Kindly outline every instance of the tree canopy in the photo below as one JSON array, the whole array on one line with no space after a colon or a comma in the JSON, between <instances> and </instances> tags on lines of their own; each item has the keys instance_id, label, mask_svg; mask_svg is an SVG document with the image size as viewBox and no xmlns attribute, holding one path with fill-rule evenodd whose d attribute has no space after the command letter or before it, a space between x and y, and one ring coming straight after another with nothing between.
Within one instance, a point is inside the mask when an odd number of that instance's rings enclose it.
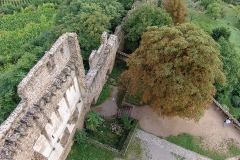
<instances>
[{"instance_id":1,"label":"tree canopy","mask_svg":"<svg viewBox=\"0 0 240 160\"><path fill-rule=\"evenodd\" d=\"M129 94L133 96L142 93L142 103L150 104L153 107L154 111L164 116L179 116L198 120L203 112L212 102L212 98L215 94L216 89L215 88L214 83L224 84L225 80L225 76L222 70L222 62L220 57L219 46L211 37L202 30L193 24L186 23L176 26L150 27L143 35L139 48L133 53L127 61L129 68L128 70L122 73L121 78L123 83L128 90Z\"/></svg>"},{"instance_id":2,"label":"tree canopy","mask_svg":"<svg viewBox=\"0 0 240 160\"><path fill-rule=\"evenodd\" d=\"M226 84L225 86L221 86L217 84L216 83L217 92L216 97L219 102L223 104L231 100L229 100L234 89L235 87L236 89L236 85L239 85L240 75L240 57L239 53L236 52L234 44L228 41L223 37L219 38L218 42L220 46L220 52L223 58L222 59L222 60L224 64L223 69L226 74Z\"/></svg>"},{"instance_id":3,"label":"tree canopy","mask_svg":"<svg viewBox=\"0 0 240 160\"><path fill-rule=\"evenodd\" d=\"M162 4L163 4L164 8L169 15L170 15L175 25L179 23L185 23L187 15L188 15L187 12L186 5L184 0L164 0Z\"/></svg>"},{"instance_id":4,"label":"tree canopy","mask_svg":"<svg viewBox=\"0 0 240 160\"><path fill-rule=\"evenodd\" d=\"M206 10L208 15L215 19L215 20L221 18L225 18L227 14L226 14L228 10L225 5L219 2L215 2L213 3L212 3L207 6L207 10Z\"/></svg>"},{"instance_id":5,"label":"tree canopy","mask_svg":"<svg viewBox=\"0 0 240 160\"><path fill-rule=\"evenodd\" d=\"M135 51L136 49L139 45L141 38L142 34L147 30L147 27L152 26L161 26L165 25L172 24L172 21L170 16L162 9L157 7L156 9L153 5L154 4L143 4L138 8L132 12L131 11L130 17L128 17L123 26L123 28L127 33L126 32L126 37L129 42L127 48L131 50L131 51Z\"/></svg>"},{"instance_id":6,"label":"tree canopy","mask_svg":"<svg viewBox=\"0 0 240 160\"><path fill-rule=\"evenodd\" d=\"M121 4L115 0L94 0L80 1L82 0L73 1L69 0L69 2L66 2L66 5L62 5L58 14L57 15L57 24L62 25L65 31L70 31L75 32L79 35L78 37L81 47L81 53L84 60L88 60L88 58L92 50L97 49L100 44L101 35L103 31L114 30L117 25L120 24L122 18L125 14L125 10Z\"/></svg>"},{"instance_id":7,"label":"tree canopy","mask_svg":"<svg viewBox=\"0 0 240 160\"><path fill-rule=\"evenodd\" d=\"M231 35L231 31L230 31L225 27L219 27L214 29L213 28L211 35L214 40L216 41L220 40L218 39L222 37L226 40L229 41L230 35Z\"/></svg>"},{"instance_id":8,"label":"tree canopy","mask_svg":"<svg viewBox=\"0 0 240 160\"><path fill-rule=\"evenodd\" d=\"M124 8L128 10L131 9L133 3L137 1L138 0L116 0L119 2L124 6Z\"/></svg>"}]
</instances>

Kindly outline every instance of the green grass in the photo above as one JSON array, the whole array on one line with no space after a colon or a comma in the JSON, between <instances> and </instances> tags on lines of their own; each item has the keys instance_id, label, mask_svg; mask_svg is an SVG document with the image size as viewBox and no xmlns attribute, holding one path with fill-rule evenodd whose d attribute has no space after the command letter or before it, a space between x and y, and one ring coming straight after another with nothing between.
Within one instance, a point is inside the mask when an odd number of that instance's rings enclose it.
<instances>
[{"instance_id":1,"label":"green grass","mask_svg":"<svg viewBox=\"0 0 240 160\"><path fill-rule=\"evenodd\" d=\"M116 60L114 66L114 67L110 76L110 78L116 79L115 80L115 81L118 86L118 83L117 82L120 75L123 71L127 69L126 63L124 61ZM112 82L108 79L108 80L105 84L96 103L96 105L98 105L102 104L105 100L111 96L111 90L112 92L111 85ZM113 83L112 85L114 85Z\"/></svg>"},{"instance_id":2,"label":"green grass","mask_svg":"<svg viewBox=\"0 0 240 160\"><path fill-rule=\"evenodd\" d=\"M104 84L104 85L102 90L100 94L96 103L96 105L100 105L101 104L107 99L111 96L111 90L112 92L111 86L109 80Z\"/></svg>"},{"instance_id":3,"label":"green grass","mask_svg":"<svg viewBox=\"0 0 240 160\"><path fill-rule=\"evenodd\" d=\"M141 141L138 137L134 137L131 142L129 146L125 156L124 155L124 160L128 160L131 154L131 157L135 159L140 159L138 160L142 159L143 151L141 147Z\"/></svg>"},{"instance_id":4,"label":"green grass","mask_svg":"<svg viewBox=\"0 0 240 160\"><path fill-rule=\"evenodd\" d=\"M75 144L73 145L69 154L66 160L113 160L115 156L115 154L114 153L101 148L90 144L88 143L83 143L79 144Z\"/></svg>"},{"instance_id":5,"label":"green grass","mask_svg":"<svg viewBox=\"0 0 240 160\"><path fill-rule=\"evenodd\" d=\"M227 16L223 19L219 19L215 20L208 16L209 15L204 15L197 19L192 22L197 25L203 29L203 30L207 32L211 32L212 29L217 28L222 26L227 28L231 31L230 42L232 42L236 44L235 48L238 53L240 53L240 35L239 31L240 29L240 25L238 25L238 18L234 15L236 15L234 11L233 10L229 8L229 10Z\"/></svg>"},{"instance_id":6,"label":"green grass","mask_svg":"<svg viewBox=\"0 0 240 160\"><path fill-rule=\"evenodd\" d=\"M191 135L185 133L178 136L171 136L166 138L168 141L177 145L181 146L185 148L193 151L200 154L213 159L214 160L224 160L227 158L237 156L240 154L240 147L232 140L225 140L224 143L218 146L216 146L214 150L210 150L208 146L202 142L204 140L200 137L195 137ZM228 150L225 149L227 148Z\"/></svg>"},{"instance_id":7,"label":"green grass","mask_svg":"<svg viewBox=\"0 0 240 160\"><path fill-rule=\"evenodd\" d=\"M123 71L127 70L128 67L127 67L125 62L121 60L116 60L114 66L114 67L110 76L112 78L116 80L117 81L120 75Z\"/></svg>"}]
</instances>

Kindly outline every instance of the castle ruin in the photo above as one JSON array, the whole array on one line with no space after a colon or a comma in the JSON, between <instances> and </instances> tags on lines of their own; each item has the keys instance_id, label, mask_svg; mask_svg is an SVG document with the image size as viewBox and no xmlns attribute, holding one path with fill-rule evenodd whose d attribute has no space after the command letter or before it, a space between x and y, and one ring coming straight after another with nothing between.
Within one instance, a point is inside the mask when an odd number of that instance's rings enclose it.
<instances>
[{"instance_id":1,"label":"castle ruin","mask_svg":"<svg viewBox=\"0 0 240 160\"><path fill-rule=\"evenodd\" d=\"M4 121L0 127L0 133L1 159L28 160L58 160L66 158L71 148L73 136L77 127L82 129L85 115L90 109L91 104L96 102L104 84L113 68L117 50L119 45L117 36L111 34L108 40L105 31L102 35L101 45L98 50L92 52L89 58L89 64L90 68L86 76L84 68L76 33L66 33L59 37L57 41L53 45L30 71L18 86L18 93L21 98L21 102L19 104L11 114L8 119Z\"/></svg>"}]
</instances>

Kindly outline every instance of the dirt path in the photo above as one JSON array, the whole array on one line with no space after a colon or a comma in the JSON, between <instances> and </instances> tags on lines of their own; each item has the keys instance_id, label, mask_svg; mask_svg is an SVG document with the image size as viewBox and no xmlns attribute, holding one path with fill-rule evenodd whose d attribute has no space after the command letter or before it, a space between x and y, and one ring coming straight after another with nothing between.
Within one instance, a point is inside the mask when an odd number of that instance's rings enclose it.
<instances>
[{"instance_id":1,"label":"dirt path","mask_svg":"<svg viewBox=\"0 0 240 160\"><path fill-rule=\"evenodd\" d=\"M217 110L215 106L211 105L209 109L205 111L204 116L197 123L192 120L183 119L179 117L168 118L158 117L156 113L155 114L149 106L137 107L133 108L131 116L139 120L141 128L147 132L151 133L157 136L166 137L171 135L176 136L183 133L187 133L196 136L202 136L210 146L212 148L213 148L222 143L228 139L233 139L240 144L240 132L231 124L227 126L223 127L223 122L226 117ZM95 107L95 110L102 115L109 116L113 115L117 112L116 97L117 89L115 86L111 97L99 106Z\"/></svg>"},{"instance_id":2,"label":"dirt path","mask_svg":"<svg viewBox=\"0 0 240 160\"><path fill-rule=\"evenodd\" d=\"M202 136L207 141L212 141L209 144L211 148L217 147L215 145L220 145L223 141L231 138L235 140L240 144L240 132L231 124L227 126L223 127L223 122L226 117L217 110L215 106L211 105L209 109L205 111L205 113L198 123L197 123L192 120L183 119L179 117L168 118L158 117L152 110L149 106L137 107L133 109L132 113L132 117L139 119L141 128L146 131L155 135L163 137L167 137L171 135L176 136L183 133L187 133L196 136Z\"/></svg>"}]
</instances>

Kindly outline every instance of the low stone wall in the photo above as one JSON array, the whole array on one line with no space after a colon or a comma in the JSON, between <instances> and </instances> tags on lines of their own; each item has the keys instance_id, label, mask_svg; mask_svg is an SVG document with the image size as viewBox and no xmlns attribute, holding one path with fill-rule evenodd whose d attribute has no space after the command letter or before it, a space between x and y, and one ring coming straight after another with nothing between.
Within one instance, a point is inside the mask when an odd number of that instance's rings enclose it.
<instances>
[{"instance_id":1,"label":"low stone wall","mask_svg":"<svg viewBox=\"0 0 240 160\"><path fill-rule=\"evenodd\" d=\"M219 110L224 114L227 116L225 117L229 117L233 119L233 123L236 128L240 131L240 124L237 119L236 119L222 106L219 102L214 99L213 98L213 103L218 109Z\"/></svg>"}]
</instances>

